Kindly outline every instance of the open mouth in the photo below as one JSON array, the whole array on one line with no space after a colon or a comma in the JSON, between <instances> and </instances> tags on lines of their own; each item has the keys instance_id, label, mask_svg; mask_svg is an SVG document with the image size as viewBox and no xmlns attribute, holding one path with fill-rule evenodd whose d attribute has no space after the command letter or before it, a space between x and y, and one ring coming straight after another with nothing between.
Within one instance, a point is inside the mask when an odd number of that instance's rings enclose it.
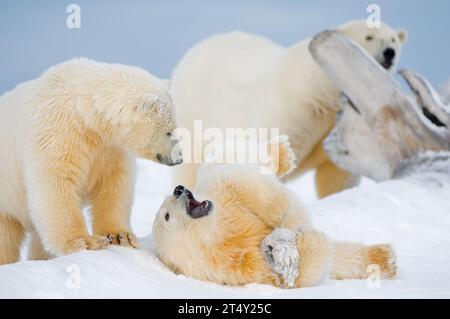
<instances>
[{"instance_id":1,"label":"open mouth","mask_svg":"<svg viewBox=\"0 0 450 319\"><path fill-rule=\"evenodd\" d=\"M181 198L185 200L186 210L187 214L191 217L195 219L203 217L209 215L213 207L212 202L207 200L200 202L195 199L191 191L180 185L175 188L173 193L176 198Z\"/></svg>"},{"instance_id":2,"label":"open mouth","mask_svg":"<svg viewBox=\"0 0 450 319\"><path fill-rule=\"evenodd\" d=\"M183 161L184 160L180 159L176 161L175 162L168 158L161 155L162 154L157 154L157 159L160 163L165 165L168 166L173 166L181 164Z\"/></svg>"},{"instance_id":3,"label":"open mouth","mask_svg":"<svg viewBox=\"0 0 450 319\"><path fill-rule=\"evenodd\" d=\"M384 60L386 61L378 62L387 70L388 70L393 66L393 62L388 61Z\"/></svg>"}]
</instances>

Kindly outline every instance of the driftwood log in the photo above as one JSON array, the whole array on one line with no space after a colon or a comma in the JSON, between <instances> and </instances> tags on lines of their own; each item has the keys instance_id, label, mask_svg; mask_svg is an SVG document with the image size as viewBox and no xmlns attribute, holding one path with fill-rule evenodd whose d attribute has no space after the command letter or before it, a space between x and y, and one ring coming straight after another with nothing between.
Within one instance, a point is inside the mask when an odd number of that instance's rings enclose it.
<instances>
[{"instance_id":1,"label":"driftwood log","mask_svg":"<svg viewBox=\"0 0 450 319\"><path fill-rule=\"evenodd\" d=\"M422 76L410 70L403 70L399 72L412 91L412 94L407 94L396 80L359 46L349 39L333 31L326 31L315 36L310 45L310 51L316 61L342 91L342 111L337 115L335 128L326 140L324 146L326 151L332 160L343 169L381 181L413 174L417 172L428 171L450 173L450 106Z\"/></svg>"}]
</instances>

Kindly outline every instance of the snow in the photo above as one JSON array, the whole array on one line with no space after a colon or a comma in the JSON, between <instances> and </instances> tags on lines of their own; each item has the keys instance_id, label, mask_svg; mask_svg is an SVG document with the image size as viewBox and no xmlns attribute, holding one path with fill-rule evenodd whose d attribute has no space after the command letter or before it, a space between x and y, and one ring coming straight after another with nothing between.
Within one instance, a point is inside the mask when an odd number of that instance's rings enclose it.
<instances>
[{"instance_id":1,"label":"snow","mask_svg":"<svg viewBox=\"0 0 450 319\"><path fill-rule=\"evenodd\" d=\"M242 287L232 287L203 282L172 273L155 256L151 236L152 220L164 196L171 191L170 169L152 163L138 161L139 172L132 221L133 228L141 240L142 250L114 247L101 251L82 252L46 261L22 261L15 264L0 266L0 298L200 298L450 298L450 179L444 175L426 176L385 182L379 185L366 179L360 187L335 195L324 200L316 200L314 193L313 179L311 174L289 185L304 201L311 214L316 227L322 230L335 239L377 243L393 243L398 255L399 276L397 280L376 282L363 280L345 281L328 280L316 287L300 289L280 289L269 286L253 284Z\"/></svg>"}]
</instances>

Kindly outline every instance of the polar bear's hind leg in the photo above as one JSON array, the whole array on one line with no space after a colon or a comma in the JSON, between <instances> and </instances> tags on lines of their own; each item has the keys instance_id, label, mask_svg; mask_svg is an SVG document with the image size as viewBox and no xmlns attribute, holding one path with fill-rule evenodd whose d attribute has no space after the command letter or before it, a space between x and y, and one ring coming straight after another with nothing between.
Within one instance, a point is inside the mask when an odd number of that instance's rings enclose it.
<instances>
[{"instance_id":1,"label":"polar bear's hind leg","mask_svg":"<svg viewBox=\"0 0 450 319\"><path fill-rule=\"evenodd\" d=\"M333 245L333 257L331 278L339 280L346 279L367 279L371 275L379 276L379 279L392 279L396 277L397 271L396 254L390 245L375 245L367 246L355 243L335 242Z\"/></svg>"},{"instance_id":2,"label":"polar bear's hind leg","mask_svg":"<svg viewBox=\"0 0 450 319\"><path fill-rule=\"evenodd\" d=\"M0 214L0 265L14 263L20 260L20 250L22 243L24 239L25 233L23 226L14 218L9 216Z\"/></svg>"}]
</instances>

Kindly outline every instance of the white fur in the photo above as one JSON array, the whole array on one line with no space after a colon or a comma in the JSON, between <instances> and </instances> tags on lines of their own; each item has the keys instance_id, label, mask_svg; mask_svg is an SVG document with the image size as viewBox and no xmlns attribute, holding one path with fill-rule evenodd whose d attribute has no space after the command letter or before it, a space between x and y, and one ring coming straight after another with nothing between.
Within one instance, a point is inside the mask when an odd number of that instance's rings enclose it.
<instances>
[{"instance_id":1,"label":"white fur","mask_svg":"<svg viewBox=\"0 0 450 319\"><path fill-rule=\"evenodd\" d=\"M13 90L0 97L0 200L0 226L15 234L0 234L0 264L16 261L18 247L24 231L33 232L33 247L39 247L41 239L44 248L55 256L67 253L79 243L80 248L85 246L90 240L80 209L83 203L90 201L97 216L94 216L94 232L108 233L131 232L128 225L134 184L134 155L151 160L158 160L157 154L170 165L171 154L177 143L168 136L175 128L172 100L163 82L141 69L123 65L99 63L88 59L75 59L50 68L37 79L20 84ZM20 229L12 230L15 224L20 225ZM97 192L96 200L91 197ZM85 238L86 242L76 241Z\"/></svg>"}]
</instances>

